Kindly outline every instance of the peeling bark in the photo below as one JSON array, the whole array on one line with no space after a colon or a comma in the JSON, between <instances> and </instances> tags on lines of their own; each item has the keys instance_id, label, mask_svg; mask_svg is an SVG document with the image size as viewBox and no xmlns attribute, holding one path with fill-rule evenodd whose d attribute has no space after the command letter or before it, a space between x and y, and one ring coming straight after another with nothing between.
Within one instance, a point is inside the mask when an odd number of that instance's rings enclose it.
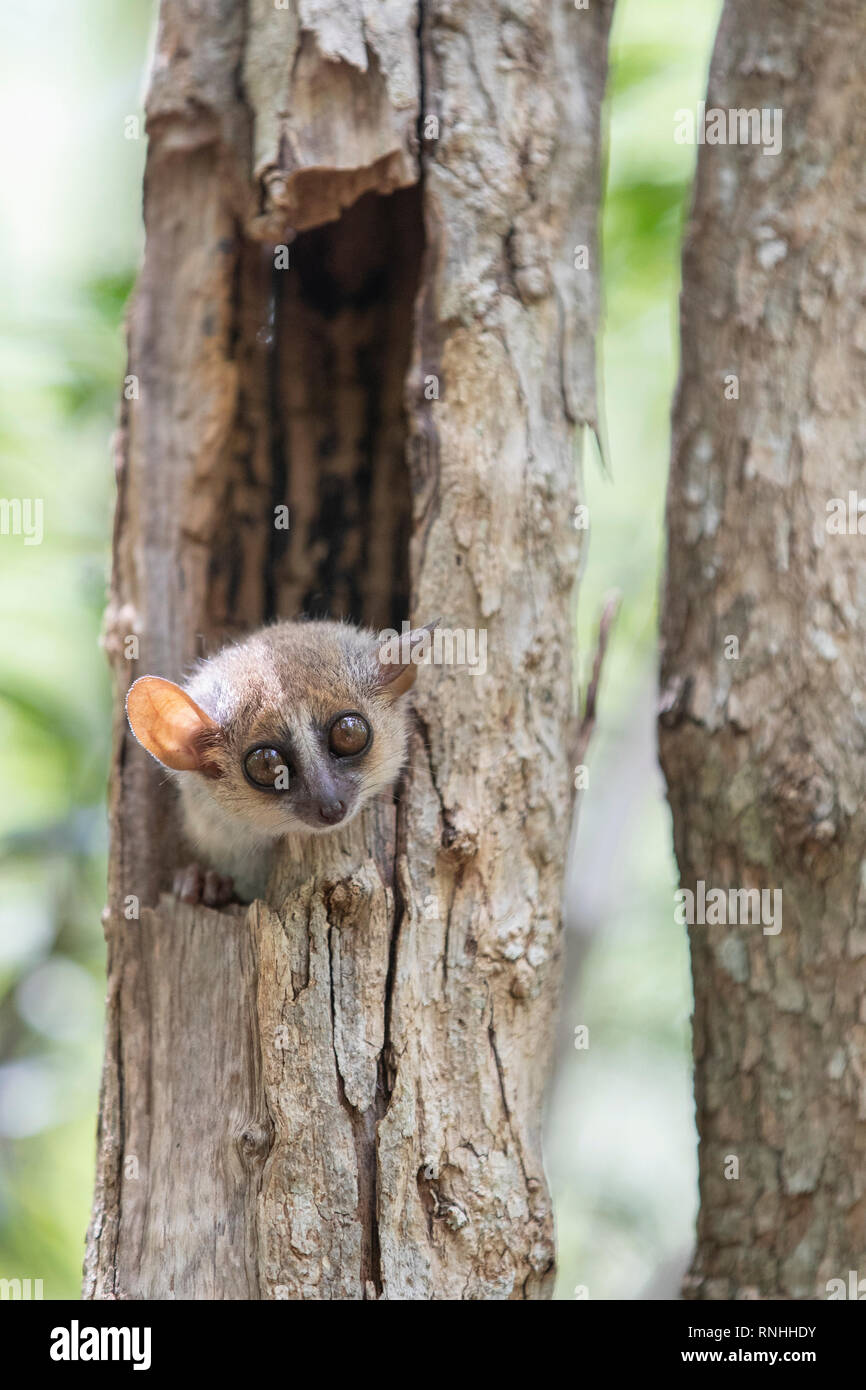
<instances>
[{"instance_id":1,"label":"peeling bark","mask_svg":"<svg viewBox=\"0 0 866 1390\"><path fill-rule=\"evenodd\" d=\"M130 368L141 386L119 429L115 569L105 638L118 686L109 897L109 996L96 1195L85 1266L85 1295L111 1298L534 1298L549 1295L553 1272L552 1222L538 1139L559 962L559 896L571 797L571 592L577 557L573 517L582 424L594 421L595 273L573 269L574 246L594 248L599 186L599 125L610 7L463 5L298 2L284 12L263 0L196 7L164 0L149 109L145 261L130 322ZM285 846L263 904L220 912L182 908L166 893L183 851L170 792L123 725L122 695L146 670L177 679L192 659L268 619L304 611L399 627L409 616L487 632L487 674L433 665L420 671L411 758L397 802L377 803L340 834ZM273 530L273 507L290 506L291 531ZM139 634L140 661L125 660L124 638ZM289 247L289 270L274 269L274 245ZM125 918L131 894L142 904L140 920Z\"/></svg>"},{"instance_id":2,"label":"peeling bark","mask_svg":"<svg viewBox=\"0 0 866 1390\"><path fill-rule=\"evenodd\" d=\"M827 502L864 486L866 372L863 307L866 17L860 4L727 0L713 59L708 107L783 109L783 152L773 158L754 145L706 145L699 153L695 205L685 253L682 310L683 357L668 504L669 547L663 630L661 745L683 887L781 889L782 930L765 935L760 925L691 927L695 994L694 1040L701 1191L698 1250L686 1293L700 1299L827 1297L827 1283L866 1263L866 1030L866 943L863 890L866 567L863 537L829 534ZM727 638L738 638L739 658L726 660ZM739 399L725 397L732 374L739 380ZM739 1178L730 1177L730 1157L739 1160Z\"/></svg>"}]
</instances>

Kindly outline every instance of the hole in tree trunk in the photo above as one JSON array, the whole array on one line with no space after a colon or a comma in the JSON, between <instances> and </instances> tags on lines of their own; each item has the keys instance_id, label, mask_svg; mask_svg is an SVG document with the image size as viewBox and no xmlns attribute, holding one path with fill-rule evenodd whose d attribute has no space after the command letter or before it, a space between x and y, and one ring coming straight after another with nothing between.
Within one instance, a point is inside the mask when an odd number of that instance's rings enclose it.
<instances>
[{"instance_id":1,"label":"hole in tree trunk","mask_svg":"<svg viewBox=\"0 0 866 1390\"><path fill-rule=\"evenodd\" d=\"M289 504L289 530L272 530L264 598L265 618L341 616L376 627L398 626L409 613L408 544L411 508L406 452L407 425L403 391L412 348L412 318L423 244L420 190L416 187L386 196L366 194L336 222L300 234L289 248L290 268L272 271L272 337L268 357L272 502Z\"/></svg>"}]
</instances>

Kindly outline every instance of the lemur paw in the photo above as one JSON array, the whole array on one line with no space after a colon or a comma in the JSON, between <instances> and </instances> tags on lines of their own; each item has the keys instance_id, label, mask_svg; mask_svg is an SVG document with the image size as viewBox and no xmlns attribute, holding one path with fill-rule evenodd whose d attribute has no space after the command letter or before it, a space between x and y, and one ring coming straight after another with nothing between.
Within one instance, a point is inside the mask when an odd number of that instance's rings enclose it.
<instances>
[{"instance_id":1,"label":"lemur paw","mask_svg":"<svg viewBox=\"0 0 866 1390\"><path fill-rule=\"evenodd\" d=\"M212 870L203 871L197 863L192 863L176 872L173 885L173 893L183 902L193 905L203 905L214 908L222 907L233 901L235 897L233 879L229 876L222 876Z\"/></svg>"}]
</instances>

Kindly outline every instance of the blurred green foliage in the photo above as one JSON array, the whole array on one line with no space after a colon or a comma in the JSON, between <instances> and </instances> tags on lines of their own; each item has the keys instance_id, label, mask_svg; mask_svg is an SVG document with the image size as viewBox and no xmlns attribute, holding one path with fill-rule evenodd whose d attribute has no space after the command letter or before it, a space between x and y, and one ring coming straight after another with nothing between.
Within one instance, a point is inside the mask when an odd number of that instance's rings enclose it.
<instances>
[{"instance_id":1,"label":"blurred green foliage","mask_svg":"<svg viewBox=\"0 0 866 1390\"><path fill-rule=\"evenodd\" d=\"M107 0L43 0L37 13L4 0L0 13L0 173L6 193L0 241L0 497L43 499L43 544L26 546L18 535L0 541L0 745L0 1235L0 1276L42 1279L45 1298L77 1298L92 1186L104 992L104 943L99 922L105 891L105 787L111 720L108 672L98 644L105 592L114 482L109 443L124 366L122 319L140 250L140 192L144 143L124 139L124 117L138 112L152 5L133 0L118 8Z\"/></svg>"},{"instance_id":2,"label":"blurred green foliage","mask_svg":"<svg viewBox=\"0 0 866 1390\"><path fill-rule=\"evenodd\" d=\"M124 364L122 317L140 252L139 203L145 142L124 139L124 117L138 112L151 18L150 0L42 1L38 16L2 0L1 169L9 213L0 229L0 496L43 498L46 536L39 547L8 536L0 547L0 744L0 1276L42 1279L46 1298L76 1298L91 1193L101 1038L104 947L100 925L105 869L104 784L109 752L110 690L98 639L104 596L113 487L109 441ZM580 602L580 646L588 654L603 593L615 584L625 596L604 679L601 726L591 756L592 800L585 796L579 845L618 886L614 893L595 883L597 910L587 918L593 867L578 856L570 908L573 967L566 982L561 1050L548 1130L548 1155L561 1244L560 1297L585 1283L593 1297L636 1296L653 1270L688 1241L694 1203L685 944L672 925L670 830L658 783L647 766L647 740L629 741L651 701L669 406L675 378L679 241L695 152L672 143L673 111L702 97L718 0L619 0L611 56L609 174L603 229L606 325L602 356L612 481L590 464L585 479L593 526ZM569 1035L578 1021L591 1027L590 1053L575 1052Z\"/></svg>"},{"instance_id":3,"label":"blurred green foliage","mask_svg":"<svg viewBox=\"0 0 866 1390\"><path fill-rule=\"evenodd\" d=\"M602 224L604 321L601 349L602 408L610 477L590 458L583 469L591 525L578 611L580 667L585 688L605 593L617 588L623 599L602 676L597 733L589 755L590 787L583 795L579 830L566 896L570 966L566 974L556 1078L549 1109L546 1151L558 1231L560 1298L572 1298L580 1286L593 1298L639 1298L653 1291L672 1298L690 1252L697 1201L689 1020L691 996L685 935L672 921L674 873L669 816L653 749L658 612L671 403L678 369L677 326L681 239L689 204L696 150L673 141L674 112L702 100L721 0L617 0L612 37L608 97L608 172ZM589 1050L574 1050L574 1026L589 1027Z\"/></svg>"}]
</instances>

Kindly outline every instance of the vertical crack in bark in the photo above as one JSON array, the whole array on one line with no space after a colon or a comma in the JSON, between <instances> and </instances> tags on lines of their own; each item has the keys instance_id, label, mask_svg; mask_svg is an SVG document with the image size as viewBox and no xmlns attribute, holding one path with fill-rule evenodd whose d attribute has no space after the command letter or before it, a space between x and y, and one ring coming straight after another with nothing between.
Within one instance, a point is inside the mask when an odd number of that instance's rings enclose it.
<instances>
[{"instance_id":1,"label":"vertical crack in bark","mask_svg":"<svg viewBox=\"0 0 866 1390\"><path fill-rule=\"evenodd\" d=\"M496 1040L495 1024L491 1008L491 1016L488 1028L488 1036L495 1064L504 1112L509 1132L513 1142L523 1178L529 1195L528 1185L529 1177L526 1171L523 1152L523 1147L515 1130L511 1111L506 1092L504 1072Z\"/></svg>"},{"instance_id":2,"label":"vertical crack in bark","mask_svg":"<svg viewBox=\"0 0 866 1390\"><path fill-rule=\"evenodd\" d=\"M393 1045L391 1029L398 950L404 914L409 911L411 888L404 881L408 876L406 861L405 827L400 816L398 802L397 823L397 852L393 888L393 910L388 955L388 962L384 994L384 1037L380 1068L380 1083L383 1095L383 1109L386 1110L391 1096L396 1068L393 1052Z\"/></svg>"},{"instance_id":3,"label":"vertical crack in bark","mask_svg":"<svg viewBox=\"0 0 866 1390\"><path fill-rule=\"evenodd\" d=\"M361 1257L360 1282L365 1298L372 1292L373 1298L379 1298L382 1290L380 1256L376 1215L377 1197L376 1133L377 1111L376 1104L361 1112L348 1098L336 1045L338 1023L335 984L336 961L334 947L334 934L341 929L332 923L328 928L331 1022L335 1074L340 1100L350 1120L356 1156L358 1199L358 1214L361 1231Z\"/></svg>"}]
</instances>

